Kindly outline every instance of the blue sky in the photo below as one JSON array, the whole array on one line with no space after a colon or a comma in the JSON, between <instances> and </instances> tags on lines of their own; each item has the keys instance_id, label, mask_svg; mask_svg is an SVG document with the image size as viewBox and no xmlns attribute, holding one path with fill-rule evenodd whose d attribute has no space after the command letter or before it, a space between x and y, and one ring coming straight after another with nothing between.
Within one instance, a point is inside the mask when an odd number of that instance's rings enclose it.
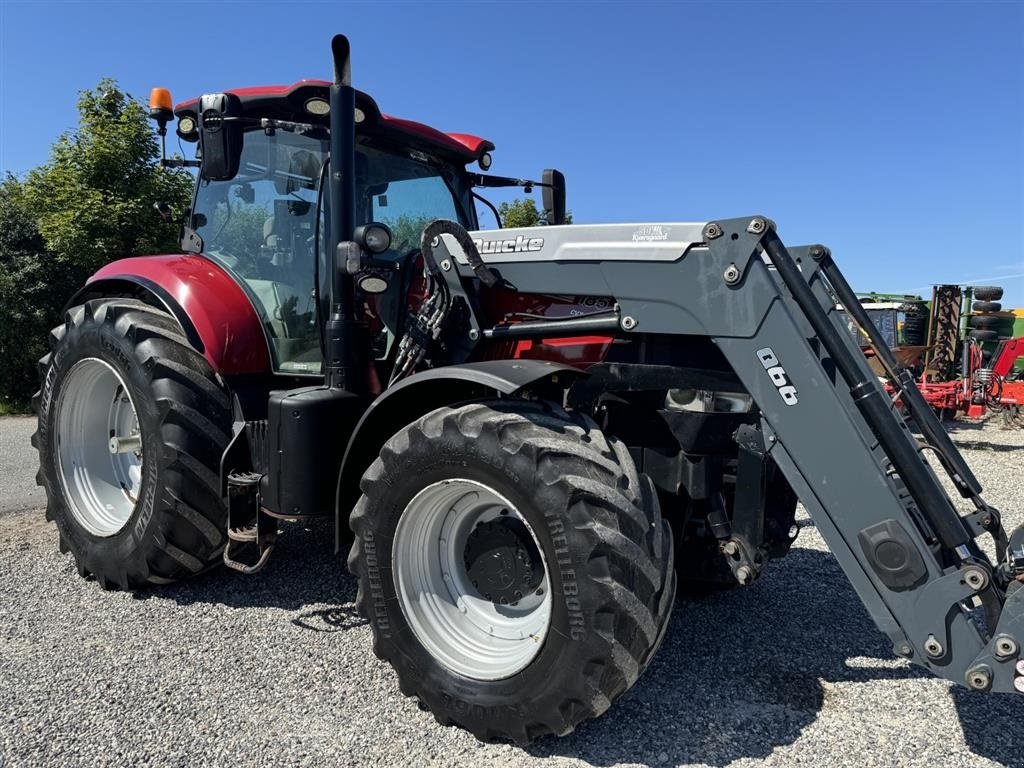
<instances>
[{"instance_id":1,"label":"blue sky","mask_svg":"<svg viewBox=\"0 0 1024 768\"><path fill-rule=\"evenodd\" d=\"M354 43L354 81L388 113L490 138L497 144L493 172L526 177L555 166L567 175L569 206L578 222L698 220L761 213L774 217L785 242L826 242L858 290L927 292L935 281L1003 284L1007 306L1024 306L1024 3L408 3L53 3L0 1L0 170L19 174L44 161L54 137L74 124L76 92L109 75L139 98L155 85L170 87L176 100L226 88L330 76L330 34L345 31Z\"/></svg>"}]
</instances>

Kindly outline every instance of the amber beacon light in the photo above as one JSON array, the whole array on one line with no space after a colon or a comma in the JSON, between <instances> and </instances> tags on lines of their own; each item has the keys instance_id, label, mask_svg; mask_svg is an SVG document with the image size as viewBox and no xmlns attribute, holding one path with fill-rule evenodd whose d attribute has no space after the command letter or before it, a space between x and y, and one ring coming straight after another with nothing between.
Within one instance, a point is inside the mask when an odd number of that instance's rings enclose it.
<instances>
[{"instance_id":1,"label":"amber beacon light","mask_svg":"<svg viewBox=\"0 0 1024 768\"><path fill-rule=\"evenodd\" d=\"M165 124L173 117L171 93L167 88L157 87L151 90L149 112L149 117L161 124Z\"/></svg>"}]
</instances>

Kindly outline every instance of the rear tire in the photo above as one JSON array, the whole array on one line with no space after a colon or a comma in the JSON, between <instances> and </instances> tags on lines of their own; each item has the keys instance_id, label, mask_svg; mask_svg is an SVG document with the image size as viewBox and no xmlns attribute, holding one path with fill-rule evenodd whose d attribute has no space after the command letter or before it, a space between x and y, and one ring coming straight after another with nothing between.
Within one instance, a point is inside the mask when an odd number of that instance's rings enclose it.
<instances>
[{"instance_id":1,"label":"rear tire","mask_svg":"<svg viewBox=\"0 0 1024 768\"><path fill-rule=\"evenodd\" d=\"M999 301L1003 295L1003 288L998 286L981 286L973 288L973 298L980 301Z\"/></svg>"},{"instance_id":2,"label":"rear tire","mask_svg":"<svg viewBox=\"0 0 1024 768\"><path fill-rule=\"evenodd\" d=\"M982 329L991 328L995 328L1006 323L1007 318L999 315L983 314L976 314L968 317L968 323L969 327ZM1010 320L1012 324L1012 318Z\"/></svg>"},{"instance_id":3,"label":"rear tire","mask_svg":"<svg viewBox=\"0 0 1024 768\"><path fill-rule=\"evenodd\" d=\"M981 342L998 340L999 335L995 330L985 329L975 329L968 331L968 337Z\"/></svg>"},{"instance_id":4,"label":"rear tire","mask_svg":"<svg viewBox=\"0 0 1024 768\"><path fill-rule=\"evenodd\" d=\"M997 301L975 301L972 305L972 311L982 313L993 312L999 312L1002 308L1001 303Z\"/></svg>"},{"instance_id":5,"label":"rear tire","mask_svg":"<svg viewBox=\"0 0 1024 768\"><path fill-rule=\"evenodd\" d=\"M172 316L138 300L116 298L93 300L68 310L64 324L51 331L51 352L40 361L42 388L34 399L39 428L32 440L41 460L36 482L46 490L46 517L57 525L61 552L71 552L82 576L93 575L104 588L134 589L189 577L221 562L228 516L220 495L219 462L231 432L231 402L213 369L189 344ZM106 445L118 429L142 436L138 451L116 453ZM123 481L125 465L137 483ZM126 420L123 414L129 407L135 418Z\"/></svg>"},{"instance_id":6,"label":"rear tire","mask_svg":"<svg viewBox=\"0 0 1024 768\"><path fill-rule=\"evenodd\" d=\"M395 667L402 693L419 698L440 722L469 729L481 740L511 740L524 745L549 734L566 735L582 721L600 715L639 678L662 641L674 600L672 536L660 513L651 480L638 474L625 446L603 435L592 421L550 405L520 401L498 401L435 410L393 436L361 480L363 494L350 519L355 538L348 565L359 579L358 607L371 622L375 654ZM436 528L441 537L420 536L421 562L435 563L442 587L409 594L403 574L413 571L405 527L432 512L417 501L457 483L476 484L508 507L525 524L538 548L550 600L545 628L524 639L528 652L500 636L502 627L478 628L464 647L452 638L451 648L467 650L446 655L435 650L446 641L437 630L424 628L424 606L441 606L458 626L471 628L461 616L491 604L503 617L505 608L467 586L456 559L446 559L446 539L457 542L457 518L481 497L471 494L439 506L445 521ZM487 656L499 665L496 643L508 645L508 668L493 666L478 674L464 656ZM471 555L468 538L463 557L469 574ZM474 537L480 518L469 518Z\"/></svg>"}]
</instances>

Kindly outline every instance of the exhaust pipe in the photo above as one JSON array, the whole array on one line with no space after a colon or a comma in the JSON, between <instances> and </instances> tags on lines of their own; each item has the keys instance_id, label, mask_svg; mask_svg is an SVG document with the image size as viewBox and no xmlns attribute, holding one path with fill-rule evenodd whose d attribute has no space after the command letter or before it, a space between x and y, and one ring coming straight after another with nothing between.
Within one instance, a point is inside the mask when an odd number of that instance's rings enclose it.
<instances>
[{"instance_id":1,"label":"exhaust pipe","mask_svg":"<svg viewBox=\"0 0 1024 768\"><path fill-rule=\"evenodd\" d=\"M328 249L331 265L330 292L330 316L325 326L326 387L358 392L362 381L358 371L357 322L355 311L353 278L346 269L342 244L353 238L355 223L355 92L352 86L350 44L346 36L339 34L331 39L334 65L334 81L330 88L330 157L329 190L330 196Z\"/></svg>"}]
</instances>

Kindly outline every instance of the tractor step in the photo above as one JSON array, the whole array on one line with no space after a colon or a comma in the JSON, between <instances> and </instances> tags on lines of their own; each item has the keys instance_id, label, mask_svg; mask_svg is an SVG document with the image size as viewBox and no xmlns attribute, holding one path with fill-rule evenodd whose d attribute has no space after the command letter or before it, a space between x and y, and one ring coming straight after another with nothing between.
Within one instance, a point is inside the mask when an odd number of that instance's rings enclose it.
<instances>
[{"instance_id":1,"label":"tractor step","mask_svg":"<svg viewBox=\"0 0 1024 768\"><path fill-rule=\"evenodd\" d=\"M263 569L273 551L277 536L277 522L260 509L260 483L262 475L250 472L231 473L228 478L229 521L227 532L228 542L223 553L224 565L249 576ZM257 555L254 562L245 562L239 559L239 552L247 548L256 550Z\"/></svg>"},{"instance_id":2,"label":"tractor step","mask_svg":"<svg viewBox=\"0 0 1024 768\"><path fill-rule=\"evenodd\" d=\"M241 528L230 528L227 533L229 539L234 542L241 543L251 543L256 542L258 535L258 527L254 521L252 524Z\"/></svg>"},{"instance_id":3,"label":"tractor step","mask_svg":"<svg viewBox=\"0 0 1024 768\"><path fill-rule=\"evenodd\" d=\"M252 536L246 540L236 537L229 531L229 542L223 551L223 559L226 566L246 575L250 575L258 572L265 566L274 548L274 544L265 542L257 546L259 556L255 563L248 564L237 559L237 551L250 543L256 542L257 538L255 524L252 528L238 533L248 534L251 529Z\"/></svg>"}]
</instances>

